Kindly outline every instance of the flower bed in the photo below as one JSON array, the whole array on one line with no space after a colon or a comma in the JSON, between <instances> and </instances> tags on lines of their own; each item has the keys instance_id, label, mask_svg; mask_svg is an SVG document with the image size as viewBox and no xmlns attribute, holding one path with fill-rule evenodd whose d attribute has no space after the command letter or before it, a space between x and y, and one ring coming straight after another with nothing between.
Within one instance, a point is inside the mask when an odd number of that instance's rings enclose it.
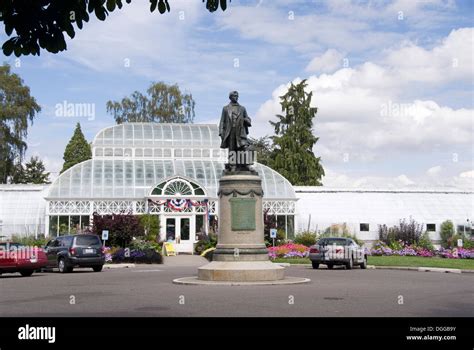
<instances>
[{"instance_id":1,"label":"flower bed","mask_svg":"<svg viewBox=\"0 0 474 350\"><path fill-rule=\"evenodd\" d=\"M304 245L300 244L289 243L282 245L268 248L268 252L270 259L283 258L304 258L308 256L309 252L309 248Z\"/></svg>"},{"instance_id":2,"label":"flower bed","mask_svg":"<svg viewBox=\"0 0 474 350\"><path fill-rule=\"evenodd\" d=\"M436 256L446 258L454 259L458 258L463 259L474 259L474 249L466 249L460 248L446 249L442 248L439 250L431 250L426 248L409 245L402 242L397 242L395 249L378 240L370 250L366 249L367 255L378 256L412 256L431 257Z\"/></svg>"},{"instance_id":3,"label":"flower bed","mask_svg":"<svg viewBox=\"0 0 474 350\"><path fill-rule=\"evenodd\" d=\"M114 248L106 247L105 250L105 263L149 263L147 264L155 263L162 264L162 258L161 254L154 249L149 248L141 249L130 249L127 254L126 249L113 247Z\"/></svg>"}]
</instances>

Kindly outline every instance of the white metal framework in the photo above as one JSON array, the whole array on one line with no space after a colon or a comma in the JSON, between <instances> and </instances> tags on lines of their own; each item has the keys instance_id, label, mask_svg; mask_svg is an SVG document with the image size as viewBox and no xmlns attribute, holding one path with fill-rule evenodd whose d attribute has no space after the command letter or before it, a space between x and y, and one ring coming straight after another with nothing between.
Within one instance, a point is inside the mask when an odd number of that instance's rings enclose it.
<instances>
[{"instance_id":1,"label":"white metal framework","mask_svg":"<svg viewBox=\"0 0 474 350\"><path fill-rule=\"evenodd\" d=\"M142 214L146 213L159 214L174 213L173 206L165 205L153 201L153 199L164 200L168 198L192 199L203 205L188 206L181 212L195 214L207 212L210 216L217 214L217 198L218 182L227 159L225 150L221 149L217 125L192 124L126 123L106 128L99 132L92 143L93 158L72 167L60 175L50 187L46 199L48 203L46 208L47 216L54 216L52 222L56 222L56 230L61 229L59 216L90 216L94 213L101 215L121 213ZM283 176L266 166L256 163L254 167L261 177L264 194L264 209L268 215L294 215L296 198L295 193L291 185ZM50 224L51 219L46 221L46 225Z\"/></svg>"}]
</instances>

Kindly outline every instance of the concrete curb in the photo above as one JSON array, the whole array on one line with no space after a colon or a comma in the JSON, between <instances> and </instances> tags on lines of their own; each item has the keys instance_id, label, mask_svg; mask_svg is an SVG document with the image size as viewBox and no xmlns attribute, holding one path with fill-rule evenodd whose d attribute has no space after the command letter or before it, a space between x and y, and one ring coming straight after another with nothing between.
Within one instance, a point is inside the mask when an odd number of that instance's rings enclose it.
<instances>
[{"instance_id":1,"label":"concrete curb","mask_svg":"<svg viewBox=\"0 0 474 350\"><path fill-rule=\"evenodd\" d=\"M186 277L182 278L174 279L172 283L175 284L186 285L190 285L223 286L251 286L274 285L279 285L302 284L309 283L312 281L308 278L292 277L286 277L282 280L260 281L250 281L246 282L242 281L214 281L200 280L195 276L193 277Z\"/></svg>"},{"instance_id":2,"label":"concrete curb","mask_svg":"<svg viewBox=\"0 0 474 350\"><path fill-rule=\"evenodd\" d=\"M131 268L135 267L135 264L131 263L127 263L125 264L104 264L104 269L112 269L127 268Z\"/></svg>"},{"instance_id":3,"label":"concrete curb","mask_svg":"<svg viewBox=\"0 0 474 350\"><path fill-rule=\"evenodd\" d=\"M402 270L410 271L425 272L431 272L454 273L469 273L474 274L474 270L459 269L449 268L424 267L420 267L398 266L382 266L368 265L367 268L369 269ZM311 264L299 264L281 263L277 263L284 267L293 266L311 266Z\"/></svg>"},{"instance_id":4,"label":"concrete curb","mask_svg":"<svg viewBox=\"0 0 474 350\"><path fill-rule=\"evenodd\" d=\"M275 263L283 267L288 267L292 265L292 264L288 263ZM294 265L298 265L296 264L294 264Z\"/></svg>"}]
</instances>

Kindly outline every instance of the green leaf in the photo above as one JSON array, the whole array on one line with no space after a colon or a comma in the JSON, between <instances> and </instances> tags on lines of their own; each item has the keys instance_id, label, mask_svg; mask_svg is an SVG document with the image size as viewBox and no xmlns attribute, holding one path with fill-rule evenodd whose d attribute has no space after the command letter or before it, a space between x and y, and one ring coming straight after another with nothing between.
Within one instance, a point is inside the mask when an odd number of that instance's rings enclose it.
<instances>
[{"instance_id":1,"label":"green leaf","mask_svg":"<svg viewBox=\"0 0 474 350\"><path fill-rule=\"evenodd\" d=\"M5 31L8 36L10 36L12 34L13 30L13 26L11 24L7 23L5 23Z\"/></svg>"},{"instance_id":2,"label":"green leaf","mask_svg":"<svg viewBox=\"0 0 474 350\"><path fill-rule=\"evenodd\" d=\"M14 49L14 53L16 57L20 57L22 50L21 46L17 45L15 45Z\"/></svg>"},{"instance_id":3,"label":"green leaf","mask_svg":"<svg viewBox=\"0 0 474 350\"><path fill-rule=\"evenodd\" d=\"M14 49L14 45L13 38L8 40L2 45L3 54L4 52L5 56L10 56L12 53Z\"/></svg>"},{"instance_id":4,"label":"green leaf","mask_svg":"<svg viewBox=\"0 0 474 350\"><path fill-rule=\"evenodd\" d=\"M106 3L107 10L111 12L115 10L116 4L115 0L107 0L107 5Z\"/></svg>"},{"instance_id":5,"label":"green leaf","mask_svg":"<svg viewBox=\"0 0 474 350\"><path fill-rule=\"evenodd\" d=\"M95 14L98 19L102 21L104 21L106 18L106 13L104 8L102 7L96 7L95 10Z\"/></svg>"},{"instance_id":6,"label":"green leaf","mask_svg":"<svg viewBox=\"0 0 474 350\"><path fill-rule=\"evenodd\" d=\"M70 22L66 22L64 29L71 39L74 38L75 34L74 28Z\"/></svg>"},{"instance_id":7,"label":"green leaf","mask_svg":"<svg viewBox=\"0 0 474 350\"><path fill-rule=\"evenodd\" d=\"M225 11L227 7L227 0L220 0L220 6L223 11Z\"/></svg>"},{"instance_id":8,"label":"green leaf","mask_svg":"<svg viewBox=\"0 0 474 350\"><path fill-rule=\"evenodd\" d=\"M161 15L162 14L165 12L166 12L166 6L163 0L159 0L158 7L158 9Z\"/></svg>"},{"instance_id":9,"label":"green leaf","mask_svg":"<svg viewBox=\"0 0 474 350\"><path fill-rule=\"evenodd\" d=\"M157 6L158 0L150 0L150 12L156 11L155 10Z\"/></svg>"}]
</instances>

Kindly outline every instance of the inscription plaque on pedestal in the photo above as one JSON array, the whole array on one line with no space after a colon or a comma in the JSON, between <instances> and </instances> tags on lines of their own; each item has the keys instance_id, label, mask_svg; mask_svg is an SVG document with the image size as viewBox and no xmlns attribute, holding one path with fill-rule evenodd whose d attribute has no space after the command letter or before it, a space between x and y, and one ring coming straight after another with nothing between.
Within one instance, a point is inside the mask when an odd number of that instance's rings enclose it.
<instances>
[{"instance_id":1,"label":"inscription plaque on pedestal","mask_svg":"<svg viewBox=\"0 0 474 350\"><path fill-rule=\"evenodd\" d=\"M233 198L229 199L231 210L231 227L232 231L252 231L256 229L256 220L255 216L256 200L255 198Z\"/></svg>"}]
</instances>

